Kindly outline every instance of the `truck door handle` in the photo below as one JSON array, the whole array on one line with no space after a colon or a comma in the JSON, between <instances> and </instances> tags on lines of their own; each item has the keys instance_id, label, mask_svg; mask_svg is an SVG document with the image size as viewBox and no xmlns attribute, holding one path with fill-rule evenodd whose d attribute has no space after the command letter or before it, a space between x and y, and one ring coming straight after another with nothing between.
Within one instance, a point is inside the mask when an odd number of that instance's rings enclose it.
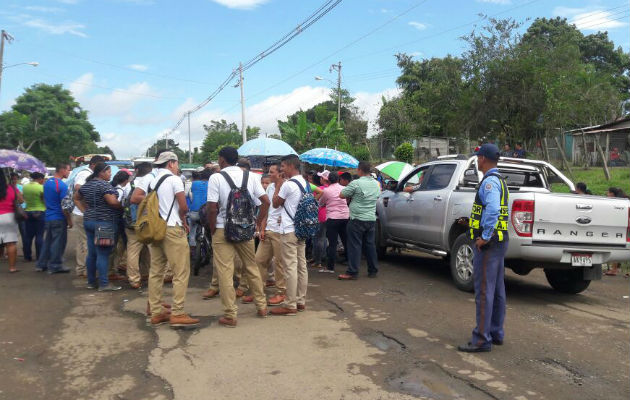
<instances>
[{"instance_id":1,"label":"truck door handle","mask_svg":"<svg viewBox=\"0 0 630 400\"><path fill-rule=\"evenodd\" d=\"M439 196L434 197L434 200L437 201L442 201L442 197L438 195Z\"/></svg>"}]
</instances>

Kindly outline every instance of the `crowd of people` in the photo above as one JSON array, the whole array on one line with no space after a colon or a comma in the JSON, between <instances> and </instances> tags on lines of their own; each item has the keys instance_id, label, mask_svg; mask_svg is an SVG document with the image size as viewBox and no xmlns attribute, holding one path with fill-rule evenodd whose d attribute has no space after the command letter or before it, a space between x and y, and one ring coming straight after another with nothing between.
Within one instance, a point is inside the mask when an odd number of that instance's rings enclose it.
<instances>
[{"instance_id":1,"label":"crowd of people","mask_svg":"<svg viewBox=\"0 0 630 400\"><path fill-rule=\"evenodd\" d=\"M76 231L75 274L86 281L86 289L105 292L123 289L116 281L127 279L130 288L139 289L148 273L148 299L147 313L153 326L169 323L173 327L195 327L200 321L188 315L184 310L190 272L190 256L198 244L193 233L201 223L206 227L212 243L213 279L203 298L220 297L225 312L219 324L230 328L237 325L237 297L244 303L255 303L258 317L273 315L294 315L305 310L309 265L323 273L335 273L340 249L345 256L346 269L336 277L341 280L357 280L362 253L368 259L368 277L376 277L378 271L375 243L375 207L381 188L371 174L371 165L360 162L356 179L348 172L303 173L303 166L296 155L285 156L280 162L266 164L262 175L251 172L248 159L239 159L237 149L225 146L219 153L218 165L208 165L194 173L189 188L184 184L176 155L169 151L159 151L153 163L137 164L134 173L122 169L112 177L112 168L96 155L70 179L71 168L68 163L58 163L53 176L47 179L41 173L32 173L28 184L18 186L18 174L11 175L11 182L0 178L0 243L7 253L11 272L16 272L18 233L22 236L24 261L34 261L36 271L55 274L72 272L64 260L69 228ZM166 225L164 237L149 243L141 241L136 227L141 204L148 203L151 192L155 192L160 217ZM171 281L173 286L172 305L163 302L163 285ZM309 218L319 222L311 235L301 232L309 229ZM245 229L248 207L256 219ZM309 214L309 201L316 205L314 215ZM271 295L267 297L264 288L269 288ZM35 240L35 257L31 251ZM124 268L126 277L119 274Z\"/></svg>"}]
</instances>

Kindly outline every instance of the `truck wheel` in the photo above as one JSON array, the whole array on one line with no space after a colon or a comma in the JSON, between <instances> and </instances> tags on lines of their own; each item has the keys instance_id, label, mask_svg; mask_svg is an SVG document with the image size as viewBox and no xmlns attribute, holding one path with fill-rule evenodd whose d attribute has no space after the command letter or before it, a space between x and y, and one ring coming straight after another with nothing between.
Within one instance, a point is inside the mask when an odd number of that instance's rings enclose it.
<instances>
[{"instance_id":1,"label":"truck wheel","mask_svg":"<svg viewBox=\"0 0 630 400\"><path fill-rule=\"evenodd\" d=\"M556 290L563 293L573 294L577 294L585 290L589 286L591 281L583 279L583 271L580 267L575 269L566 270L560 269L544 269L546 277L550 285Z\"/></svg>"},{"instance_id":2,"label":"truck wheel","mask_svg":"<svg viewBox=\"0 0 630 400\"><path fill-rule=\"evenodd\" d=\"M377 219L376 242L377 258L380 260L385 258L387 254L387 246L382 244L382 234L380 222Z\"/></svg>"},{"instance_id":3,"label":"truck wheel","mask_svg":"<svg viewBox=\"0 0 630 400\"><path fill-rule=\"evenodd\" d=\"M461 233L455 241L451 249L450 260L450 264L451 274L456 287L463 291L471 292L474 290L473 273L473 244L466 233Z\"/></svg>"}]
</instances>

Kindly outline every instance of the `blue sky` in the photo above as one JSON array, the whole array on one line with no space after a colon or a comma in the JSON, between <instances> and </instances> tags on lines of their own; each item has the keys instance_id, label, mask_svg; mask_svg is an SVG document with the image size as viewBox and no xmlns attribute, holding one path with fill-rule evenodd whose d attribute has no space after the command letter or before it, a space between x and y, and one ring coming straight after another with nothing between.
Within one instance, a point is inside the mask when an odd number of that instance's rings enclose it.
<instances>
[{"instance_id":1,"label":"blue sky","mask_svg":"<svg viewBox=\"0 0 630 400\"><path fill-rule=\"evenodd\" d=\"M153 0L4 0L0 15L0 26L16 39L5 47L4 66L37 60L38 67L24 65L8 68L3 73L0 110L7 110L24 88L36 83L63 83L89 112L90 119L100 133L104 143L110 146L119 158L140 155L154 141L172 128L182 114L203 100L242 62L250 59L288 32L326 1L322 0L201 0L179 1ZM608 31L615 44L630 49L628 30L630 10L627 0L343 0L336 8L285 46L247 71L245 75L246 124L260 126L267 133L277 133L276 121L301 108L306 109L327 98L330 82L314 80L315 75L334 80L336 75L328 71L331 63L342 62L343 84L357 99L357 104L373 123L382 96L391 97L397 93L395 82L397 71L393 55L398 52L414 54L418 59L461 54L465 44L458 38L482 23L478 13L523 21L529 18L563 16L574 22L586 34L601 30ZM230 85L207 106L191 116L192 146L197 146L203 138L203 124L213 119L224 119L240 123L239 89ZM173 135L183 149L188 147L188 132L186 123ZM371 122L370 132L378 128Z\"/></svg>"}]
</instances>

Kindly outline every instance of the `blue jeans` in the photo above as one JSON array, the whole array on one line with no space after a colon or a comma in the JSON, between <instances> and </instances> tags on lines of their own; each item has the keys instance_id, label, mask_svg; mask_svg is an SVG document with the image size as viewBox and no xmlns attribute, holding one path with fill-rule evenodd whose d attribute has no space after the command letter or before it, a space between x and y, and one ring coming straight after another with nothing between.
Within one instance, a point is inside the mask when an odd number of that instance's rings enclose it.
<instances>
[{"instance_id":1,"label":"blue jeans","mask_svg":"<svg viewBox=\"0 0 630 400\"><path fill-rule=\"evenodd\" d=\"M109 259L110 253L114 250L115 246L96 246L94 242L95 234L98 227L108 227L112 229L115 229L113 222L109 222L84 219L84 227L86 232L88 252L86 260L86 264L88 284L92 285L96 285L96 274L98 270L98 286L102 288L109 284L108 276L109 268Z\"/></svg>"},{"instance_id":2,"label":"blue jeans","mask_svg":"<svg viewBox=\"0 0 630 400\"><path fill-rule=\"evenodd\" d=\"M32 244L34 238L35 240L36 256L39 260L44 242L45 222L45 216L43 211L27 211L28 218L25 222L25 238L23 244L23 248L24 258L27 260L32 260Z\"/></svg>"},{"instance_id":3,"label":"blue jeans","mask_svg":"<svg viewBox=\"0 0 630 400\"><path fill-rule=\"evenodd\" d=\"M43 249L38 259L37 268L43 270L50 269L48 270L54 271L63 268L63 263L62 258L65 251L67 240L67 224L66 220L54 220L50 221L46 221L44 230L45 234Z\"/></svg>"},{"instance_id":4,"label":"blue jeans","mask_svg":"<svg viewBox=\"0 0 630 400\"><path fill-rule=\"evenodd\" d=\"M367 261L369 274L376 274L378 271L377 257L375 243L375 221L364 221L352 219L347 223L347 249L348 265L347 274L355 276L358 274L362 252L365 256Z\"/></svg>"}]
</instances>

